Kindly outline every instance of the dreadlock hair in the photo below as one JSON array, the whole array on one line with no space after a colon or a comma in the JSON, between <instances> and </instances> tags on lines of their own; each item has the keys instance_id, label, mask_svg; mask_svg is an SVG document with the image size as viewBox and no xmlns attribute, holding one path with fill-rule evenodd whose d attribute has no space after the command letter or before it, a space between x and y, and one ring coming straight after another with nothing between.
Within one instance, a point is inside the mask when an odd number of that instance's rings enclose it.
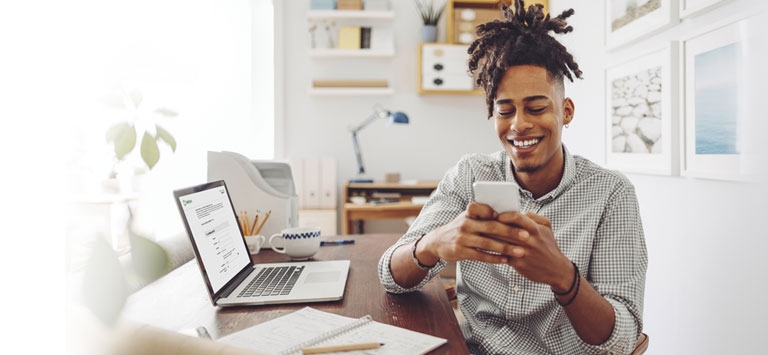
<instances>
[{"instance_id":1,"label":"dreadlock hair","mask_svg":"<svg viewBox=\"0 0 768 355\"><path fill-rule=\"evenodd\" d=\"M468 50L470 57L468 64L470 72L476 75L476 82L485 92L489 118L493 116L493 102L501 79L510 66L531 65L542 67L547 70L549 79L562 85L565 76L573 83L571 72L580 79L582 72L567 49L550 35L549 30L558 33L568 33L574 29L566 24L566 18L574 14L574 9L567 10L555 18L543 13L543 5L539 4L531 5L526 11L522 0L514 0L514 10L504 3L501 7L505 20L496 20L477 26L477 38L470 46Z\"/></svg>"}]
</instances>

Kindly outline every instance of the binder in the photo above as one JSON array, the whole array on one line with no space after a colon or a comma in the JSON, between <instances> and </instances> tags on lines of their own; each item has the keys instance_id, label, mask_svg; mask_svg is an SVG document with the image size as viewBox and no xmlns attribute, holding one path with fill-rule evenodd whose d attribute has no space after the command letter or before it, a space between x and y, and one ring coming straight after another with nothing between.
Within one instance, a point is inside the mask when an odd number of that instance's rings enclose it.
<instances>
[{"instance_id":1,"label":"binder","mask_svg":"<svg viewBox=\"0 0 768 355\"><path fill-rule=\"evenodd\" d=\"M318 177L320 182L320 208L335 208L337 204L337 194L336 177L337 163L335 157L322 157L320 160L321 173Z\"/></svg>"},{"instance_id":2,"label":"binder","mask_svg":"<svg viewBox=\"0 0 768 355\"><path fill-rule=\"evenodd\" d=\"M321 207L320 192L321 187L320 180L321 175L320 170L320 160L316 157L303 158L304 165L303 170L303 190L304 208L317 208Z\"/></svg>"},{"instance_id":3,"label":"binder","mask_svg":"<svg viewBox=\"0 0 768 355\"><path fill-rule=\"evenodd\" d=\"M339 42L338 49L360 49L361 39L361 26L339 26Z\"/></svg>"}]
</instances>

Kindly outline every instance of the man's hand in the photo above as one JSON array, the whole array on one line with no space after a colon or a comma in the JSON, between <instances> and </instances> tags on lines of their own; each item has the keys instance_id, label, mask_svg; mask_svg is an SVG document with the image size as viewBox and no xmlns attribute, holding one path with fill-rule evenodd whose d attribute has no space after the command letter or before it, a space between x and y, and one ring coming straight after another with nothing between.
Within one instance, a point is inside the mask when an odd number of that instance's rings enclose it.
<instances>
[{"instance_id":1,"label":"man's hand","mask_svg":"<svg viewBox=\"0 0 768 355\"><path fill-rule=\"evenodd\" d=\"M417 256L421 262L426 264L436 262L440 258L447 261L472 260L498 264L511 262L516 257L523 257L524 249L517 246L519 239L519 228L502 223L496 220L499 215L487 205L474 202L468 206L466 211L457 216L453 221L436 229L423 237L417 248Z\"/></svg>"},{"instance_id":2,"label":"man's hand","mask_svg":"<svg viewBox=\"0 0 768 355\"><path fill-rule=\"evenodd\" d=\"M517 235L516 242L518 248L522 249L521 255L511 259L509 263L518 273L535 282L548 284L555 290L559 292L568 290L573 278L573 268L570 261L561 251L555 240L551 223L547 218L531 212L522 213L518 212L505 212L497 216L498 222L512 227Z\"/></svg>"}]
</instances>

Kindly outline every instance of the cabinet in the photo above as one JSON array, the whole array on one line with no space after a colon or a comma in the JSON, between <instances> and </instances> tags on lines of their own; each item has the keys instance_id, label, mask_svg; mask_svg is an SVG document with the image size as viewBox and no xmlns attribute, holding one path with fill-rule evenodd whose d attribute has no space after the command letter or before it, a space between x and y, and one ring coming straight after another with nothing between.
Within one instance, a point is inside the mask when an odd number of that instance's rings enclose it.
<instances>
[{"instance_id":1,"label":"cabinet","mask_svg":"<svg viewBox=\"0 0 768 355\"><path fill-rule=\"evenodd\" d=\"M482 95L483 91L476 88L474 79L468 72L467 63L468 57L467 50L469 45L432 43L421 43L419 50L419 66L418 85L420 94L462 94Z\"/></svg>"},{"instance_id":2,"label":"cabinet","mask_svg":"<svg viewBox=\"0 0 768 355\"><path fill-rule=\"evenodd\" d=\"M386 219L393 219L417 216L429 196L438 186L439 181L421 181L414 184L388 183L384 182L364 183L345 183L342 210L342 234L346 235L351 233L360 234L364 233L363 220ZM353 196L362 198L356 202ZM357 230L353 227L359 222Z\"/></svg>"},{"instance_id":3,"label":"cabinet","mask_svg":"<svg viewBox=\"0 0 768 355\"><path fill-rule=\"evenodd\" d=\"M469 56L467 52L468 47L476 38L476 27L480 24L503 18L500 9L501 2L509 4L512 2L505 0L447 0L445 18L447 44L431 43L421 43L419 51L419 64L418 93L426 94L484 95L483 90L475 86L474 78L469 77L467 63ZM544 5L544 11L547 12L548 0L529 0L524 2L526 6L535 3L540 3ZM466 77L471 81L467 84Z\"/></svg>"},{"instance_id":4,"label":"cabinet","mask_svg":"<svg viewBox=\"0 0 768 355\"><path fill-rule=\"evenodd\" d=\"M312 81L309 86L309 95L391 95L395 92L388 77L380 77L381 73L390 73L390 69L384 70L383 68L395 54L393 23L394 12L389 10L310 10L307 14L310 38L309 42L308 55L312 61ZM350 68L362 68L360 73L355 73ZM350 60L354 60L354 66L350 65ZM379 75L379 77L369 77L369 75Z\"/></svg>"}]
</instances>

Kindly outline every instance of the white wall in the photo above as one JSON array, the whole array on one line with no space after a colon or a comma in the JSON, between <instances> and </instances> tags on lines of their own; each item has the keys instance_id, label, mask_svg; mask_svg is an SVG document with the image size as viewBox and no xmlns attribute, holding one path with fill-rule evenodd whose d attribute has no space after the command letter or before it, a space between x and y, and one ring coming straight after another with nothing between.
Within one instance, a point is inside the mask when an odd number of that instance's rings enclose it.
<instances>
[{"instance_id":1,"label":"white wall","mask_svg":"<svg viewBox=\"0 0 768 355\"><path fill-rule=\"evenodd\" d=\"M644 316L646 333L650 335L650 354L701 354L754 353L763 348L761 337L765 329L764 320L768 313L762 299L767 289L763 282L768 245L760 221L765 214L766 184L738 183L690 178L627 174L637 189L646 236L649 257ZM577 104L576 118L564 139L571 149L603 164L605 151L602 138L604 134L604 67L624 61L668 40L680 40L718 22L754 13L766 4L756 1L733 1L702 15L685 20L676 27L617 51L606 53L602 47L602 11L593 11L594 1L551 1L551 9L562 11L567 6L575 8L576 13L569 22L575 27L575 31L562 39L584 69L586 79L566 88ZM755 73L751 89L761 90L766 70L760 75ZM761 116L754 115L755 122L764 128ZM752 164L764 162L764 158Z\"/></svg>"},{"instance_id":2,"label":"white wall","mask_svg":"<svg viewBox=\"0 0 768 355\"><path fill-rule=\"evenodd\" d=\"M689 178L628 174L637 189L644 224L649 255L644 318L646 331L651 337L649 354L698 354L753 353L761 349L768 307L764 307L766 258L768 243L760 223L767 210L764 204L768 194L766 184L737 183ZM408 113L413 122L410 127L368 127L360 137L366 164L371 176L381 179L386 172L399 171L405 178L438 179L463 153L495 151L499 147L489 122L485 120L484 105L480 97L416 95L416 55L419 21L410 2L394 0L397 56L385 65L395 84L396 94L391 97L309 97L306 92L315 62L306 56L306 0L287 3L283 26L287 38L298 38L285 44L285 155L291 156L330 154L339 157L339 186L354 173L354 158L347 126L365 119L374 103ZM752 13L765 4L758 1L732 1L708 13L686 20L677 27L618 51L607 53L603 47L603 2L580 0L550 0L550 10L556 13L573 6L577 13L568 21L576 30L560 38L574 55L584 73L584 79L567 85L566 92L576 102L576 117L562 138L571 151L604 164L604 70L606 66L629 59L666 40L679 39L715 22ZM753 96L764 90L761 80L768 77L763 73L753 76ZM366 71L369 65L350 62L349 70Z\"/></svg>"},{"instance_id":3,"label":"white wall","mask_svg":"<svg viewBox=\"0 0 768 355\"><path fill-rule=\"evenodd\" d=\"M465 153L495 151L499 146L492 130L492 123L486 120L483 97L477 96L417 96L417 51L419 40L420 21L414 4L409 1L391 1L395 14L394 23L396 56L391 59L314 59L307 56L309 45L306 15L310 1L286 1L283 29L285 33L285 99L284 138L285 156L334 155L338 160L339 187L355 173L356 167L348 126L358 124L370 115L376 103L394 111L404 111L412 122L407 126L387 126L383 119L374 123L358 134L367 172L370 177L382 180L386 172L400 172L403 179L437 179ZM314 70L323 70L325 74L333 70L331 61L344 70L341 74L390 79L397 93L391 96L353 96L343 97L309 96L307 92Z\"/></svg>"},{"instance_id":4,"label":"white wall","mask_svg":"<svg viewBox=\"0 0 768 355\"><path fill-rule=\"evenodd\" d=\"M136 204L137 226L146 233L159 238L184 231L170 192L175 189L207 181L206 151L234 150L254 159L268 159L274 156L274 96L272 16L271 0L191 1L164 0L160 1L133 1L89 2L82 5L90 9L88 14L71 14L73 43L72 51L77 56L75 86L70 94L79 103L81 112L76 118L74 146L71 159L76 167L97 165L91 173L101 179L110 161L109 147L104 141L104 131L122 117L100 106L98 99L116 85L140 89L144 94L143 105L147 110L165 106L178 112L179 116L160 123L176 137L178 148L174 154L161 143L161 159L154 169L144 176L141 198ZM99 189L92 181L84 182L73 181L73 190ZM108 164L92 164L97 159L104 159Z\"/></svg>"}]
</instances>

